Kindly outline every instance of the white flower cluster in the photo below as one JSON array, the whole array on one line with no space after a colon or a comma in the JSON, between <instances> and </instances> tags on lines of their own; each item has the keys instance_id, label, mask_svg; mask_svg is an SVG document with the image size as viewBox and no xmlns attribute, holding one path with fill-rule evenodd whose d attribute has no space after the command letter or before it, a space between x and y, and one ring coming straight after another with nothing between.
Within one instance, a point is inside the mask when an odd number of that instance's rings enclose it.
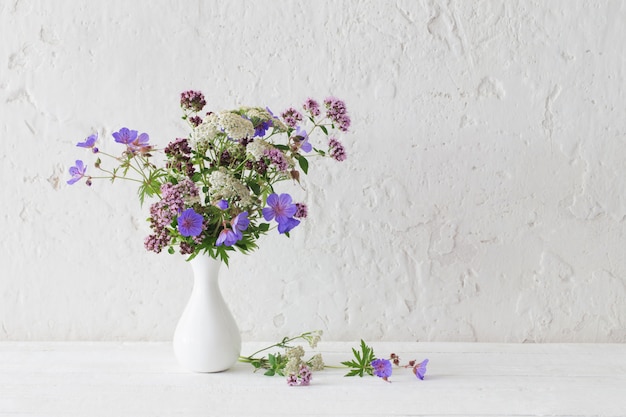
<instances>
[{"instance_id":1,"label":"white flower cluster","mask_svg":"<svg viewBox=\"0 0 626 417\"><path fill-rule=\"evenodd\" d=\"M265 141L257 137L253 142L248 143L246 147L246 152L250 154L256 161L260 160L264 155L266 150L272 149L272 145Z\"/></svg>"},{"instance_id":2,"label":"white flower cluster","mask_svg":"<svg viewBox=\"0 0 626 417\"><path fill-rule=\"evenodd\" d=\"M271 120L273 128L280 132L287 132L288 128L281 119L272 115L268 110L258 107L242 107L240 110L243 112L251 119L257 118L265 122Z\"/></svg>"},{"instance_id":3,"label":"white flower cluster","mask_svg":"<svg viewBox=\"0 0 626 417\"><path fill-rule=\"evenodd\" d=\"M321 354L316 354L311 358L310 362L312 371L319 371L324 370L325 366L323 359Z\"/></svg>"},{"instance_id":4,"label":"white flower cluster","mask_svg":"<svg viewBox=\"0 0 626 417\"><path fill-rule=\"evenodd\" d=\"M227 111L217 113L216 128L224 132L230 139L239 140L248 137L253 137L255 132L254 127L251 121L246 119L238 114Z\"/></svg>"},{"instance_id":5,"label":"white flower cluster","mask_svg":"<svg viewBox=\"0 0 626 417\"><path fill-rule=\"evenodd\" d=\"M191 134L189 142L191 147L203 153L209 148L209 144L214 141L217 136L221 133L217 128L217 116L214 114L210 114L204 119L202 123L195 128Z\"/></svg>"},{"instance_id":6,"label":"white flower cluster","mask_svg":"<svg viewBox=\"0 0 626 417\"><path fill-rule=\"evenodd\" d=\"M308 365L302 359L305 354L305 352L301 345L296 347L288 348L286 350L286 357L288 358L288 362L285 366L285 373L288 375L297 374L299 370L302 365ZM317 371L324 370L325 365L321 354L315 354L309 361L310 366L312 371Z\"/></svg>"},{"instance_id":7,"label":"white flower cluster","mask_svg":"<svg viewBox=\"0 0 626 417\"><path fill-rule=\"evenodd\" d=\"M323 336L323 331L321 330L316 330L310 332L303 335L303 338L308 342L310 347L312 348L316 348L318 343L321 339L322 334Z\"/></svg>"},{"instance_id":8,"label":"white flower cluster","mask_svg":"<svg viewBox=\"0 0 626 417\"><path fill-rule=\"evenodd\" d=\"M301 364L302 364L302 357L304 356L305 352L302 346L298 346L291 348L286 349L286 357L289 359L285 367L285 372L287 375L292 374L297 374Z\"/></svg>"},{"instance_id":9,"label":"white flower cluster","mask_svg":"<svg viewBox=\"0 0 626 417\"><path fill-rule=\"evenodd\" d=\"M241 111L245 113L251 120L255 118L264 121L264 122L272 119L272 116L267 110L260 107L241 107Z\"/></svg>"},{"instance_id":10,"label":"white flower cluster","mask_svg":"<svg viewBox=\"0 0 626 417\"><path fill-rule=\"evenodd\" d=\"M209 175L208 179L211 186L210 191L210 195L213 200L225 199L230 200L240 200L241 205L245 206L252 203L252 199L248 188L242 183L231 175L230 176L222 166L219 170L215 170Z\"/></svg>"},{"instance_id":11,"label":"white flower cluster","mask_svg":"<svg viewBox=\"0 0 626 417\"><path fill-rule=\"evenodd\" d=\"M283 121L276 117L272 119L272 125L277 131L282 132L287 132L288 130L287 124L286 126L283 122Z\"/></svg>"}]
</instances>

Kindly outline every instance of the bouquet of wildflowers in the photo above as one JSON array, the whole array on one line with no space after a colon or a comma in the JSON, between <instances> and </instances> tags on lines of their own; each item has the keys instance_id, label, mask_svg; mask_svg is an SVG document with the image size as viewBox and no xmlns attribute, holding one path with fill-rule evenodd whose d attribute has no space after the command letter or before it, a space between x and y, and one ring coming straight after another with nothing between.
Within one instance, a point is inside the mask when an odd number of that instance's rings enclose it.
<instances>
[{"instance_id":1,"label":"bouquet of wildflowers","mask_svg":"<svg viewBox=\"0 0 626 417\"><path fill-rule=\"evenodd\" d=\"M161 164L154 162L154 155L160 151L150 143L148 134L123 127L112 135L115 141L124 147L119 156L99 151L97 134L92 135L76 146L90 149L97 156L94 165L97 174L92 174L81 159L70 170L70 185L82 180L89 186L97 178L132 180L138 183L141 204L147 196L156 200L150 207L149 223L152 233L145 238L145 249L158 253L165 249L170 253L178 252L193 257L202 252L228 263L229 252L236 249L245 254L257 247L256 239L275 227L279 233L287 235L307 216L306 204L293 201L289 194L275 192L276 183L287 180L299 182L301 173L307 174L311 156L329 157L341 162L346 159L345 149L336 136L336 131L347 132L351 124L343 101L332 97L323 100L323 107L314 99L307 99L300 110L290 107L277 117L269 108L249 107L216 112L203 112L206 102L202 92L188 91L181 94L182 117L190 126L190 136L172 141L162 151L164 157ZM313 143L311 135L317 130L328 138L322 148ZM112 168L104 163L103 156L114 162Z\"/></svg>"}]
</instances>

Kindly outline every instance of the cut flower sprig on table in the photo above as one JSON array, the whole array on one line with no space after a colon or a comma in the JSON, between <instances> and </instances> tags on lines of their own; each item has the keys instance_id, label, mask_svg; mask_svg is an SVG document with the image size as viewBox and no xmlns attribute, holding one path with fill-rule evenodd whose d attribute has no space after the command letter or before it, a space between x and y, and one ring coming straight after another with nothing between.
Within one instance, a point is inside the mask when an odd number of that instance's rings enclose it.
<instances>
[{"instance_id":1,"label":"cut flower sprig on table","mask_svg":"<svg viewBox=\"0 0 626 417\"><path fill-rule=\"evenodd\" d=\"M201 252L228 263L229 253L235 249L245 254L257 248L257 238L275 228L281 234L287 235L307 217L308 209L304 203L294 202L290 194L280 192L274 188L278 182L289 180L299 184L301 174L307 174L311 157L329 157L337 161L346 160L346 151L338 137L339 133L348 131L351 123L344 101L332 97L326 98L321 105L314 99L307 99L299 110L291 106L278 115L264 107L242 107L232 110L205 113L206 99L200 91L187 91L181 94L182 118L188 122L191 130L188 137L175 139L160 151L151 142L148 134L124 127L112 134L114 141L123 147L119 155L102 152L98 146L98 134L93 134L76 146L91 150L96 158L92 168L79 159L69 170L71 178L66 183L73 184L83 180L89 186L96 179L129 180L137 183L140 203L149 197L157 200L151 204L148 221L152 231L143 243L147 250L159 253L165 250L170 253L179 252L192 258ZM318 133L326 137L326 141L319 144L312 136ZM163 152L164 159L156 163L155 154Z\"/></svg>"},{"instance_id":2,"label":"cut flower sprig on table","mask_svg":"<svg viewBox=\"0 0 626 417\"><path fill-rule=\"evenodd\" d=\"M391 353L388 359L376 357L373 348L364 341L360 341L359 349L352 348L353 359L341 362L341 366L333 366L325 364L321 354L316 354L305 360L306 353L303 346L294 344L298 340L306 341L311 349L315 349L323 334L322 330L317 330L303 333L294 337L284 337L281 341L261 349L247 356L240 356L239 361L250 364L255 368L254 373L262 369L267 377L278 375L286 378L289 386L309 386L313 378L313 372L321 371L327 368L334 368L347 369L348 373L344 377L363 376L376 376L387 382L391 382L390 378L394 367L399 369L410 368L417 379L424 380L429 359L425 359L419 363L415 360L411 360L405 365L401 364L400 358L396 353ZM277 348L284 349L283 353L279 352L268 353L266 357L263 352L271 351Z\"/></svg>"}]
</instances>

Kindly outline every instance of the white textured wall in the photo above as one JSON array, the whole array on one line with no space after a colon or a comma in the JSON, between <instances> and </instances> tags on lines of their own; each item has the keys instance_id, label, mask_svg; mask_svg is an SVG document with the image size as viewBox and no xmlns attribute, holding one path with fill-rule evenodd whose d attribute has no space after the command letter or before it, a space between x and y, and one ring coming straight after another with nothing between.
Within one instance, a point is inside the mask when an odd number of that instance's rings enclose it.
<instances>
[{"instance_id":1,"label":"white textured wall","mask_svg":"<svg viewBox=\"0 0 626 417\"><path fill-rule=\"evenodd\" d=\"M96 182L92 188L65 185L67 170L76 158L89 156L73 145L95 131L107 139L122 125L149 132L153 141L162 145L187 132L179 118L178 94L185 89L201 89L207 94L210 107L217 110L242 105L266 105L278 110L330 93L346 100L353 119L352 133L343 137L350 157L343 165L325 161L312 167L304 192L284 186L310 203L310 219L289 239L268 235L254 256L235 256L221 283L246 340L268 340L311 329L323 328L326 340L533 341L626 342L626 177L626 6L623 2L437 1L54 1L0 0L0 339L169 339L190 290L191 270L177 257L149 254L142 249L148 207L140 208L131 185Z\"/></svg>"}]
</instances>

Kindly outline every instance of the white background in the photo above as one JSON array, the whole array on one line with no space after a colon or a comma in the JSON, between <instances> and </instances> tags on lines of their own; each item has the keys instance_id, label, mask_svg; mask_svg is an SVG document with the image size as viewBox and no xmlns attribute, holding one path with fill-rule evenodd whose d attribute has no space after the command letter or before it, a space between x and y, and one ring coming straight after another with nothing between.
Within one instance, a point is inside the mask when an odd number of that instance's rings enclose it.
<instances>
[{"instance_id":1,"label":"white background","mask_svg":"<svg viewBox=\"0 0 626 417\"><path fill-rule=\"evenodd\" d=\"M245 105L268 106L278 112L307 98L334 95L345 100L354 123L351 133L342 136L349 160L313 162L303 190L286 182L283 189L308 203L310 218L287 239L273 234L261 239L261 249L250 256L235 256L221 278L222 288L246 340L270 340L312 329L324 329L326 340L565 342L626 342L626 260L624 254L626 202L625 4L621 2L439 1L41 1L0 0L0 340L169 340L191 289L191 270L180 257L147 253L143 247L148 206L140 207L133 184L97 182L91 187L66 185L68 168L78 159L90 160L89 152L74 146L96 131L103 140L102 149L117 151L110 134L124 126L149 133L153 142L161 146L188 133L178 111L180 91L202 89L213 111Z\"/></svg>"}]
</instances>

